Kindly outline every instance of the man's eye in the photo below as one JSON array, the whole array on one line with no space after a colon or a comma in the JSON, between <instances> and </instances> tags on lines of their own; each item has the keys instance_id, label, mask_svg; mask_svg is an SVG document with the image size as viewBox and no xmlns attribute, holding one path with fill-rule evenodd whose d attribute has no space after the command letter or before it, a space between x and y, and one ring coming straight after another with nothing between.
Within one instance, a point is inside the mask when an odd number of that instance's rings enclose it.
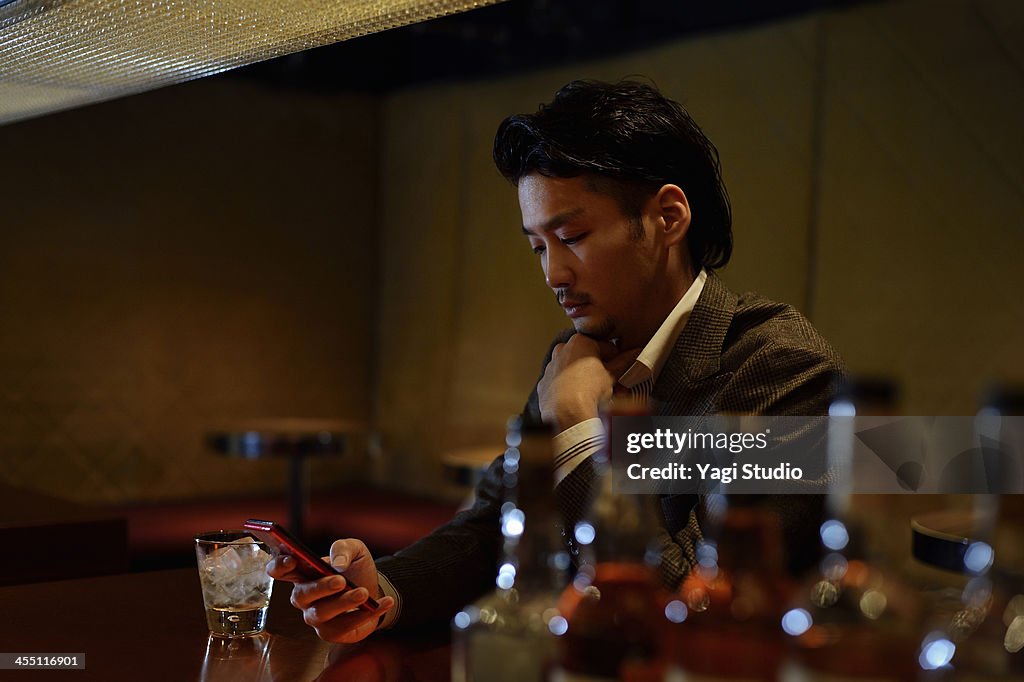
<instances>
[{"instance_id":1,"label":"man's eye","mask_svg":"<svg viewBox=\"0 0 1024 682\"><path fill-rule=\"evenodd\" d=\"M545 249L544 245L537 245L532 247L532 250L535 255L541 255L545 250Z\"/></svg>"},{"instance_id":2,"label":"man's eye","mask_svg":"<svg viewBox=\"0 0 1024 682\"><path fill-rule=\"evenodd\" d=\"M583 240L587 235L586 233L575 235L575 236L563 238L560 240L562 244L569 245L573 245Z\"/></svg>"}]
</instances>

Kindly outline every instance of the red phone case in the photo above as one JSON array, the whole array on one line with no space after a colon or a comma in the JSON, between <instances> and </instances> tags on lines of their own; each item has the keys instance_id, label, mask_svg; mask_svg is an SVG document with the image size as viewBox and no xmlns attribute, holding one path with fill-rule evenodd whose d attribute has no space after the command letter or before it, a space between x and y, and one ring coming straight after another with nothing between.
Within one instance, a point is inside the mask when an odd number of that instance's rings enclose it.
<instances>
[{"instance_id":1,"label":"red phone case","mask_svg":"<svg viewBox=\"0 0 1024 682\"><path fill-rule=\"evenodd\" d=\"M276 522L257 519L247 519L242 526L279 553L291 556L298 564L298 571L305 576L314 579L336 575L341 573L321 559L299 540ZM379 603L371 596L358 607L364 610L373 611L379 609ZM346 592L354 588L350 583L342 592Z\"/></svg>"}]
</instances>

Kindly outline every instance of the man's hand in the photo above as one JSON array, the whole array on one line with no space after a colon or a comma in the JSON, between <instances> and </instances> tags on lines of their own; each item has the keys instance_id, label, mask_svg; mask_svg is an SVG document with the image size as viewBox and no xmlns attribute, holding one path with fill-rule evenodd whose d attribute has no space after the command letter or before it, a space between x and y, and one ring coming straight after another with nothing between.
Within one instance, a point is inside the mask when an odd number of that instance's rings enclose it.
<instances>
[{"instance_id":1,"label":"man's hand","mask_svg":"<svg viewBox=\"0 0 1024 682\"><path fill-rule=\"evenodd\" d=\"M617 348L613 356L605 358L605 367L610 374L617 382L626 372L632 366L643 349L638 348L618 353Z\"/></svg>"},{"instance_id":2,"label":"man's hand","mask_svg":"<svg viewBox=\"0 0 1024 682\"><path fill-rule=\"evenodd\" d=\"M542 418L547 422L554 423L560 432L585 420L599 416L599 405L610 398L616 381L641 352L637 348L622 353L611 343L597 341L581 334L575 334L569 340L554 347L551 358L538 385L539 404Z\"/></svg>"},{"instance_id":3,"label":"man's hand","mask_svg":"<svg viewBox=\"0 0 1024 682\"><path fill-rule=\"evenodd\" d=\"M346 574L311 580L295 572L297 564L293 558L282 555L268 563L267 573L273 578L295 583L291 596L291 604L303 612L304 621L314 629L322 640L340 643L353 643L363 639L376 630L380 616L395 605L392 597L384 597L379 587L376 567L365 544L355 538L333 542L328 560L336 569ZM380 602L381 608L373 612L357 608L372 594ZM357 587L341 595L347 584Z\"/></svg>"}]
</instances>

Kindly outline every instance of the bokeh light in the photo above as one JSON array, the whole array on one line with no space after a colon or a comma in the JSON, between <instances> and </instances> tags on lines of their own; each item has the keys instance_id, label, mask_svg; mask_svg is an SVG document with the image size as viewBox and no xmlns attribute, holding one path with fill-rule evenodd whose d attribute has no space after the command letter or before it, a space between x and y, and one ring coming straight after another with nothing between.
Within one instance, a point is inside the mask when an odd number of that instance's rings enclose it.
<instances>
[{"instance_id":1,"label":"bokeh light","mask_svg":"<svg viewBox=\"0 0 1024 682\"><path fill-rule=\"evenodd\" d=\"M820 528L820 536L823 543L826 547L834 551L838 551L844 549L847 545L849 541L849 534L844 524L840 521L832 519L823 523Z\"/></svg>"},{"instance_id":2,"label":"bokeh light","mask_svg":"<svg viewBox=\"0 0 1024 682\"><path fill-rule=\"evenodd\" d=\"M685 604L678 600L672 600L666 606L664 612L666 617L670 622L677 623L681 623L686 620L688 614L688 610Z\"/></svg>"},{"instance_id":3,"label":"bokeh light","mask_svg":"<svg viewBox=\"0 0 1024 682\"><path fill-rule=\"evenodd\" d=\"M933 670L944 667L950 663L955 653L956 648L954 643L945 638L941 638L930 642L924 645L919 658L919 662L922 668L926 670Z\"/></svg>"},{"instance_id":4,"label":"bokeh light","mask_svg":"<svg viewBox=\"0 0 1024 682\"><path fill-rule=\"evenodd\" d=\"M796 608L798 609L792 609L784 614L781 620L781 624L783 631L792 636L798 636L803 634L812 626L813 620L810 613L804 609Z\"/></svg>"},{"instance_id":5,"label":"bokeh light","mask_svg":"<svg viewBox=\"0 0 1024 682\"><path fill-rule=\"evenodd\" d=\"M597 535L595 529L589 522L581 522L575 525L574 535L577 542L581 545L588 545L592 543Z\"/></svg>"},{"instance_id":6,"label":"bokeh light","mask_svg":"<svg viewBox=\"0 0 1024 682\"><path fill-rule=\"evenodd\" d=\"M991 566L994 560L994 552L991 546L984 542L979 541L969 545L964 555L963 563L966 569L975 574L981 574L986 572Z\"/></svg>"},{"instance_id":7,"label":"bokeh light","mask_svg":"<svg viewBox=\"0 0 1024 682\"><path fill-rule=\"evenodd\" d=\"M555 635L558 636L564 635L568 630L569 625L567 620L562 616L555 616L548 621L548 627L550 632Z\"/></svg>"}]
</instances>

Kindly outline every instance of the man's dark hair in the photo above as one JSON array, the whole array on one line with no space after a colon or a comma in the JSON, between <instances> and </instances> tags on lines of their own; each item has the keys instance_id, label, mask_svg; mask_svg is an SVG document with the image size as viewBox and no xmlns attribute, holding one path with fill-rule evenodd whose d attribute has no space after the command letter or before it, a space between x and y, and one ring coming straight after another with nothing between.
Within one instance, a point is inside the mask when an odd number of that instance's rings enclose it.
<instances>
[{"instance_id":1,"label":"man's dark hair","mask_svg":"<svg viewBox=\"0 0 1024 682\"><path fill-rule=\"evenodd\" d=\"M628 217L638 221L643 203L664 184L677 184L686 194L693 218L686 238L694 267L718 268L727 264L732 252L731 207L722 179L718 151L680 104L663 96L655 87L631 79L613 83L577 79L559 90L550 104L542 104L536 113L509 116L501 123L495 137L493 155L497 168L514 185L533 171L548 177L589 176L593 190L612 195Z\"/></svg>"}]
</instances>

